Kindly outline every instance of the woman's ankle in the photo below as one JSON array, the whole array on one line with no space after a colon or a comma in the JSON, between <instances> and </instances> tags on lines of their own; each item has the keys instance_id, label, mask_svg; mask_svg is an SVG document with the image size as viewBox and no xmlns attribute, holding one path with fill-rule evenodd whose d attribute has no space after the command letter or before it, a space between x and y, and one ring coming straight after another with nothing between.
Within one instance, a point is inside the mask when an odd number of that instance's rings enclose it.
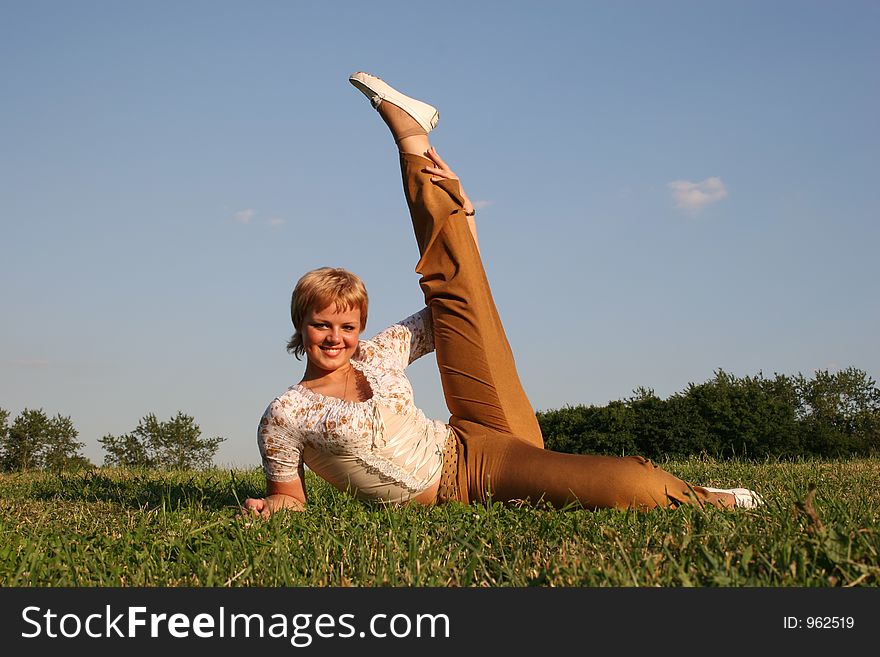
<instances>
[{"instance_id":1,"label":"woman's ankle","mask_svg":"<svg viewBox=\"0 0 880 657\"><path fill-rule=\"evenodd\" d=\"M430 143L426 134L421 135L412 135L395 140L400 153L406 153L418 155L423 157L430 147Z\"/></svg>"},{"instance_id":2,"label":"woman's ankle","mask_svg":"<svg viewBox=\"0 0 880 657\"><path fill-rule=\"evenodd\" d=\"M430 145L425 130L410 114L391 103L384 101L379 104L377 110L391 132L394 140L401 152L408 152L423 154Z\"/></svg>"}]
</instances>

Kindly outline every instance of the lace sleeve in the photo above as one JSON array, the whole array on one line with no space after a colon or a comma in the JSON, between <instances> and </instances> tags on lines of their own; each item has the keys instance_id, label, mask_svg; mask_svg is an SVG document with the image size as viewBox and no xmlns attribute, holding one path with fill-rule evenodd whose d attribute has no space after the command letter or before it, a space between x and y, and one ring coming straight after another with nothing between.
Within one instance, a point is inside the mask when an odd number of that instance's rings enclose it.
<instances>
[{"instance_id":1,"label":"lace sleeve","mask_svg":"<svg viewBox=\"0 0 880 657\"><path fill-rule=\"evenodd\" d=\"M257 433L257 441L262 460L263 469L267 480L282 482L298 479L302 461L302 441L291 422L289 406L290 402L276 398L267 408L260 421Z\"/></svg>"},{"instance_id":2,"label":"lace sleeve","mask_svg":"<svg viewBox=\"0 0 880 657\"><path fill-rule=\"evenodd\" d=\"M400 325L408 329L410 333L410 347L407 365L410 364L416 360L429 353L433 352L435 348L433 334L431 313L429 308L425 307L420 311L401 321Z\"/></svg>"},{"instance_id":3,"label":"lace sleeve","mask_svg":"<svg viewBox=\"0 0 880 657\"><path fill-rule=\"evenodd\" d=\"M434 347L431 316L427 307L395 324L378 334L372 339L363 343L361 347L361 355L366 358L376 357L392 360L396 368L403 369L416 360L426 354L434 351Z\"/></svg>"}]
</instances>

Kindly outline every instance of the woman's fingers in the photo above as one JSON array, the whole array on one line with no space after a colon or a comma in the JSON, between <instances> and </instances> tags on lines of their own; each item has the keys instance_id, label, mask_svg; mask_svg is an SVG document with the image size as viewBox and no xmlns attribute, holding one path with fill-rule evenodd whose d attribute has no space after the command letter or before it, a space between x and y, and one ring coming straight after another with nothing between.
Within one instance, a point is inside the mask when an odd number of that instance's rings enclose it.
<instances>
[{"instance_id":1,"label":"woman's fingers","mask_svg":"<svg viewBox=\"0 0 880 657\"><path fill-rule=\"evenodd\" d=\"M246 515L261 515L265 516L268 509L267 508L266 500L262 498L247 498L243 505L242 513Z\"/></svg>"},{"instance_id":2,"label":"woman's fingers","mask_svg":"<svg viewBox=\"0 0 880 657\"><path fill-rule=\"evenodd\" d=\"M436 167L429 167L426 169L436 169L449 177L456 177L449 166L439 155L435 149L432 147L424 154L435 163Z\"/></svg>"},{"instance_id":3,"label":"woman's fingers","mask_svg":"<svg viewBox=\"0 0 880 657\"><path fill-rule=\"evenodd\" d=\"M449 166L439 155L433 147L430 147L428 151L424 154L435 163L435 167L427 166L422 170L426 173L431 174L431 181L435 183L445 179L454 180L460 180L457 175L453 172ZM464 207L465 211L469 214L473 212L473 206L470 200L464 192L464 189L459 185L461 195L465 203Z\"/></svg>"},{"instance_id":4,"label":"woman's fingers","mask_svg":"<svg viewBox=\"0 0 880 657\"><path fill-rule=\"evenodd\" d=\"M437 164L442 167L449 168L437 152L435 148L432 145L426 152L426 156Z\"/></svg>"},{"instance_id":5,"label":"woman's fingers","mask_svg":"<svg viewBox=\"0 0 880 657\"><path fill-rule=\"evenodd\" d=\"M423 169L424 172L432 175L431 181L435 182L446 179L458 180L457 176L453 172L435 167L427 167Z\"/></svg>"},{"instance_id":6,"label":"woman's fingers","mask_svg":"<svg viewBox=\"0 0 880 657\"><path fill-rule=\"evenodd\" d=\"M426 166L423 170L430 173L435 173L438 175L444 175L448 177L456 177L454 173L451 169L447 167L431 166Z\"/></svg>"},{"instance_id":7,"label":"woman's fingers","mask_svg":"<svg viewBox=\"0 0 880 657\"><path fill-rule=\"evenodd\" d=\"M435 182L442 179L447 179L458 180L458 176L454 173L447 163L442 159L432 146L426 153L426 156L434 162L435 166L426 166L423 171L432 175L432 181Z\"/></svg>"}]
</instances>

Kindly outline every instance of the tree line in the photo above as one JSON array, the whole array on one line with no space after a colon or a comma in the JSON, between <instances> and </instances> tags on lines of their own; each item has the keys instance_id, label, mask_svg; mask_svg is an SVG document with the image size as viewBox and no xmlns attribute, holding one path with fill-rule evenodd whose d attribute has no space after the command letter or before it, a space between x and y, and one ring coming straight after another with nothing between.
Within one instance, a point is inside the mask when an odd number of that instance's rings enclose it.
<instances>
[{"instance_id":1,"label":"tree line","mask_svg":"<svg viewBox=\"0 0 880 657\"><path fill-rule=\"evenodd\" d=\"M649 388L637 388L629 398L613 401L603 406L571 406L537 413L547 449L573 453L596 454L637 454L653 459L702 455L717 457L767 458L864 456L880 454L880 390L873 379L859 369L849 368L835 372L816 371L813 377L783 375L738 377L719 369L711 380L698 384L691 383L683 390L662 400Z\"/></svg>"},{"instance_id":2,"label":"tree line","mask_svg":"<svg viewBox=\"0 0 880 657\"><path fill-rule=\"evenodd\" d=\"M108 434L98 440L105 452L103 466L158 468L201 468L210 466L219 446L226 439L221 437L201 438L201 430L192 417L179 411L176 415L162 422L153 414L145 415L131 432L118 436ZM67 470L93 467L92 463L80 453L85 444L77 440L78 432L70 417L59 414L51 418L41 409L24 409L10 424L8 411L0 407L0 471L32 470Z\"/></svg>"},{"instance_id":3,"label":"tree line","mask_svg":"<svg viewBox=\"0 0 880 657\"><path fill-rule=\"evenodd\" d=\"M548 450L587 454L638 454L653 459L706 455L718 458L817 457L863 456L880 454L880 388L863 370L850 368L835 372L817 371L812 378L782 375L738 377L719 369L710 380L661 399L650 388L638 387L631 397L602 405L576 405L536 413ZM104 466L159 468L208 468L224 437L203 438L193 418L180 412L168 420L160 421L153 413L143 417L131 432L117 436L108 434L98 440L104 451ZM43 410L24 410L9 424L9 413L0 407L0 470L69 469L93 466L80 452L83 446L71 418L63 416L48 417Z\"/></svg>"}]
</instances>

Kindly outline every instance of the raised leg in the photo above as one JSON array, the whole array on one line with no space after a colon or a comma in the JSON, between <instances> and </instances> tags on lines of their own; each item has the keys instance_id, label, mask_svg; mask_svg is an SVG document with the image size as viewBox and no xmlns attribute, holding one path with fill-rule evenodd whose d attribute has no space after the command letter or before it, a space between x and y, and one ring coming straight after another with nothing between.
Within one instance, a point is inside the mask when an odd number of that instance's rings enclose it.
<instances>
[{"instance_id":1,"label":"raised leg","mask_svg":"<svg viewBox=\"0 0 880 657\"><path fill-rule=\"evenodd\" d=\"M416 267L426 302L432 312L437 360L447 404L452 414L450 424L465 435L474 427L485 427L538 447L543 447L543 440L534 410L522 386L510 347L492 295L476 242L464 215L459 184L454 179L435 182L422 170L433 162L416 154L402 152L401 163L404 188L421 257Z\"/></svg>"},{"instance_id":2,"label":"raised leg","mask_svg":"<svg viewBox=\"0 0 880 657\"><path fill-rule=\"evenodd\" d=\"M430 148L427 132L435 126L439 115L434 107L401 94L374 76L357 72L350 79L371 101L388 127L400 153L404 189L421 258L416 267L426 302L432 313L436 355L447 405L451 413L450 424L463 436L471 429L483 427L538 447L543 447L543 440L534 411L522 387L511 350L495 305L481 259L475 235L463 210L465 199L457 180L433 180L426 168L435 166L434 162L424 156Z\"/></svg>"}]
</instances>

